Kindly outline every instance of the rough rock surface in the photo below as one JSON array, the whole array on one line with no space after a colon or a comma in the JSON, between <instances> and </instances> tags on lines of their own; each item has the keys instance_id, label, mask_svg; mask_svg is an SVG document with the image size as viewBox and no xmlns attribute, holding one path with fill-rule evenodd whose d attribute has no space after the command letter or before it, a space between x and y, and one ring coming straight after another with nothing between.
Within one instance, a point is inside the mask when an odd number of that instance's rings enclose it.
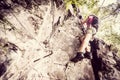
<instances>
[{"instance_id":1,"label":"rough rock surface","mask_svg":"<svg viewBox=\"0 0 120 80\"><path fill-rule=\"evenodd\" d=\"M91 43L92 51L93 54L93 58L92 62L93 68L95 75L96 78L94 79L99 80L99 79L102 80L119 80L120 78L120 68L119 70L120 64L120 58L118 57L117 50L114 49L114 50L110 47L112 47L111 45L107 45L104 41L98 39L94 39Z\"/></svg>"},{"instance_id":2,"label":"rough rock surface","mask_svg":"<svg viewBox=\"0 0 120 80\"><path fill-rule=\"evenodd\" d=\"M5 13L8 12L10 13L4 16L4 22L1 21L0 26L1 26L0 35L1 39L0 40L0 79L3 80L96 80L94 79L99 80L99 79L104 80L111 80L116 79L114 80L119 80L120 72L119 73L120 62L119 58L117 56L115 51L110 51L109 46L102 41L96 40L96 39L91 42L92 49L94 60L84 59L76 63L69 61L75 56L79 46L80 45L79 38L82 34L82 32L77 21L76 17L72 16L72 14L71 14L65 10L64 5L61 1L63 0L45 0L46 2L37 0L33 0L33 2L38 4L31 5L31 3L27 3L28 0L6 0L10 4L14 3L11 1L14 1L15 5L10 7L14 9L10 12L9 9L4 9ZM22 7L31 8L30 9L26 9ZM19 6L18 5L22 5L23 7ZM17 6L19 7L14 8L16 6ZM95 66L93 65L97 65L97 67ZM39 3L39 6L35 6L38 5ZM7 48L6 46L7 43Z\"/></svg>"}]
</instances>

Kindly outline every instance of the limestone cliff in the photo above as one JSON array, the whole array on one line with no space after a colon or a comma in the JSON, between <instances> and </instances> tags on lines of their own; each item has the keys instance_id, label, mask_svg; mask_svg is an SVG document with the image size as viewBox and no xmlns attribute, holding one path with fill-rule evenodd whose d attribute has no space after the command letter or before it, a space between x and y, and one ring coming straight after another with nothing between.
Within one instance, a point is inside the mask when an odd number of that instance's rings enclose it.
<instances>
[{"instance_id":1,"label":"limestone cliff","mask_svg":"<svg viewBox=\"0 0 120 80\"><path fill-rule=\"evenodd\" d=\"M72 16L74 15L68 11L65 10L64 2L61 0L7 0L5 0L0 1L0 13L0 69L0 80L119 80L120 78L120 59L117 55L117 51L112 49L110 45L108 45L103 41L96 38L92 41L90 42L92 50L91 50L93 54L93 58L92 60L86 59L81 60L76 63L69 61L75 56L78 49L80 45L79 38L83 34L79 24L76 16Z\"/></svg>"}]
</instances>

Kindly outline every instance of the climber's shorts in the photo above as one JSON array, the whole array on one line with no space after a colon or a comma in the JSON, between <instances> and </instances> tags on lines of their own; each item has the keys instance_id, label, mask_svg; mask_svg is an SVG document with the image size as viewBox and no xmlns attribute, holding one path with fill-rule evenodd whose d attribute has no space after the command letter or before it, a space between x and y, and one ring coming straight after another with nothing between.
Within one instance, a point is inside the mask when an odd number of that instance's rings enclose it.
<instances>
[{"instance_id":1,"label":"climber's shorts","mask_svg":"<svg viewBox=\"0 0 120 80\"><path fill-rule=\"evenodd\" d=\"M89 28L88 28L86 33L89 34L95 35L96 33L96 29L93 27Z\"/></svg>"}]
</instances>

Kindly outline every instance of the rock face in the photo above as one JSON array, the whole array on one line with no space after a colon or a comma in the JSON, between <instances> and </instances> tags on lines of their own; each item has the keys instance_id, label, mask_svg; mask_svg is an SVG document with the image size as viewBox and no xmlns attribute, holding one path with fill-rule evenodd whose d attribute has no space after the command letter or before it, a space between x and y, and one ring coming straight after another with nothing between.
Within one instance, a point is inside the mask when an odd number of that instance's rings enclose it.
<instances>
[{"instance_id":1,"label":"rock face","mask_svg":"<svg viewBox=\"0 0 120 80\"><path fill-rule=\"evenodd\" d=\"M109 45L105 44L105 42L101 40L97 39L94 39L91 43L92 50L93 56L92 64L95 75L95 79L98 80L119 80L120 78L120 73L119 66L120 58L119 58L116 50L111 50L111 45Z\"/></svg>"},{"instance_id":2,"label":"rock face","mask_svg":"<svg viewBox=\"0 0 120 80\"><path fill-rule=\"evenodd\" d=\"M94 39L91 43L92 50L91 50L93 54L93 60L85 59L81 60L76 63L70 61L71 59L75 57L77 51L80 45L79 38L82 34L83 35L79 25L78 22L77 18L70 13L65 10L64 4L62 0L30 0L30 2L27 0L4 0L2 5L6 6L7 5L13 9L12 11L9 11L9 9L1 8L0 11L4 11L4 16L3 14L1 18L0 29L1 32L0 37L1 37L0 42L0 79L3 80L100 80L119 80L120 72L120 61L118 56L117 58L117 54L116 52L111 50L109 45L106 44L102 41L98 39ZM9 2L12 5L8 5ZM9 12L9 14L5 13Z\"/></svg>"},{"instance_id":3,"label":"rock face","mask_svg":"<svg viewBox=\"0 0 120 80\"><path fill-rule=\"evenodd\" d=\"M7 66L9 66L10 65L12 60L14 60L12 59L17 56L14 55L17 53L15 53L17 50L17 46L15 44L8 42L1 38L0 41L0 76L2 76L7 70Z\"/></svg>"}]
</instances>

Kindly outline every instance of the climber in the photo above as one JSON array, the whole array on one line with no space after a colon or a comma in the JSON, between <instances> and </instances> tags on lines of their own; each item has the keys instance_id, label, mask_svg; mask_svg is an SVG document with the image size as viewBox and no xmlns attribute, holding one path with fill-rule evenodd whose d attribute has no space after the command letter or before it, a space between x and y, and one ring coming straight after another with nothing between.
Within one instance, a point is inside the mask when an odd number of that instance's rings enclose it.
<instances>
[{"instance_id":1,"label":"climber","mask_svg":"<svg viewBox=\"0 0 120 80\"><path fill-rule=\"evenodd\" d=\"M90 49L89 42L96 33L98 30L98 17L97 17L94 15L89 15L87 19L85 21L81 20L80 20L81 22L80 23L84 25L85 24L86 24L86 28L84 36L84 39L81 39L81 43L82 42L78 51L76 57L71 60L71 61L75 61L78 60L76 61L83 59L85 57L90 58L88 59L92 59L92 54L90 52L91 50ZM82 15L81 18L79 15L80 19L81 19L82 19Z\"/></svg>"}]
</instances>

